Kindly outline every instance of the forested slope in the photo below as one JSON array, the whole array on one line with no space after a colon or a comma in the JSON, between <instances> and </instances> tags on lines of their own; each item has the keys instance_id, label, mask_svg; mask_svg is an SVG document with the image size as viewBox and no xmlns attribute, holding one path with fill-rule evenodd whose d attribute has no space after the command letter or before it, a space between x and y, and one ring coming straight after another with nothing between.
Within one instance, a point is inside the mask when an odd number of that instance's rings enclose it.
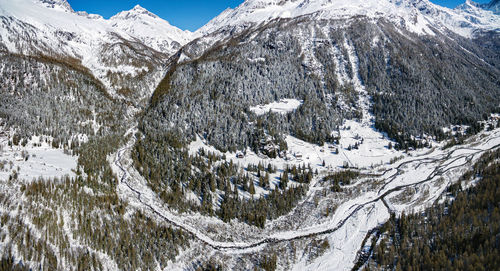
<instances>
[{"instance_id":1,"label":"forested slope","mask_svg":"<svg viewBox=\"0 0 500 271\"><path fill-rule=\"evenodd\" d=\"M445 203L434 205L421 213L405 214L399 217L392 216L390 220L381 227L382 237L375 247L372 257L363 270L497 270L500 264L500 150L485 154L472 169L463 176L461 180L477 179L477 185L464 190L460 182L448 188L449 198Z\"/></svg>"}]
</instances>

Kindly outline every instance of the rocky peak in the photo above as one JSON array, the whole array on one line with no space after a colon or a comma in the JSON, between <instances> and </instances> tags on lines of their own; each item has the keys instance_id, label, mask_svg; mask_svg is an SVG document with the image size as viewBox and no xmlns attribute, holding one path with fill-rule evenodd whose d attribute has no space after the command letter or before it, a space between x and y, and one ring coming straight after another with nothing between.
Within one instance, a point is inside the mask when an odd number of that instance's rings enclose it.
<instances>
[{"instance_id":1,"label":"rocky peak","mask_svg":"<svg viewBox=\"0 0 500 271\"><path fill-rule=\"evenodd\" d=\"M57 9L57 8L65 10L65 11L74 12L72 8L69 3L65 0L39 0L37 1L43 4L47 7Z\"/></svg>"},{"instance_id":2,"label":"rocky peak","mask_svg":"<svg viewBox=\"0 0 500 271\"><path fill-rule=\"evenodd\" d=\"M112 19L118 19L116 18L125 19L131 19L143 16L148 16L152 18L159 18L158 16L139 5L137 5L132 9L127 11L123 11L119 13L112 17Z\"/></svg>"}]
</instances>

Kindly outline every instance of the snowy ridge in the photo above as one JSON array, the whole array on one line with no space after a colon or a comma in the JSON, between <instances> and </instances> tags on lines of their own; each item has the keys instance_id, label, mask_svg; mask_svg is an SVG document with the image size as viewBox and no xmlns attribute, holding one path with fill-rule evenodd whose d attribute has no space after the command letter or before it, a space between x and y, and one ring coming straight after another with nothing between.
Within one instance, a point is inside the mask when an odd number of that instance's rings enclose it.
<instances>
[{"instance_id":1,"label":"snowy ridge","mask_svg":"<svg viewBox=\"0 0 500 271\"><path fill-rule=\"evenodd\" d=\"M219 29L234 27L250 24L256 24L278 18L293 18L305 15L309 15L317 19L347 19L359 15L371 18L386 18L414 33L431 35L435 32L431 28L445 28L463 36L470 36L474 29L500 29L500 18L492 13L481 8L473 8L473 12L464 13L459 9L453 10L436 5L427 0L354 0L350 1L342 0L321 0L317 1L305 0L286 1L270 0L248 0L233 10L229 9L225 11L195 33L201 35L211 33Z\"/></svg>"},{"instance_id":2,"label":"snowy ridge","mask_svg":"<svg viewBox=\"0 0 500 271\"><path fill-rule=\"evenodd\" d=\"M145 72L153 72L147 67L155 61L163 61L191 39L191 33L177 28L139 6L129 11L122 12L107 20L98 15L90 15L85 12L74 12L65 0L0 0L0 49L2 44L8 52L27 55L41 55L53 56L57 58L64 57L80 60L82 65L89 69L95 77L102 81L109 90L115 90L121 88L113 83L112 79L108 78L109 73L121 73L135 76ZM158 83L164 71L160 70L158 76L151 75L154 79L146 84L149 91ZM134 46L134 50L129 49Z\"/></svg>"},{"instance_id":3,"label":"snowy ridge","mask_svg":"<svg viewBox=\"0 0 500 271\"><path fill-rule=\"evenodd\" d=\"M183 31L178 28L171 25L166 21L138 5L137 5L131 10L121 12L110 18L109 21L113 28L123 31L134 37L138 38L145 44L158 51L171 53L182 45L188 43L192 38L193 34L188 31Z\"/></svg>"}]
</instances>

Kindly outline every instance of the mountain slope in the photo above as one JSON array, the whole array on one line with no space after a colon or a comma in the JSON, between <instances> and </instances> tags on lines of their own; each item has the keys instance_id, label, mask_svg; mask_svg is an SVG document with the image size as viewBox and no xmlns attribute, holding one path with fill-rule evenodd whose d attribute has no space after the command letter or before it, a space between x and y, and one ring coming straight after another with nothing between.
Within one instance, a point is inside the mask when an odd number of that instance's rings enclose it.
<instances>
[{"instance_id":1,"label":"mountain slope","mask_svg":"<svg viewBox=\"0 0 500 271\"><path fill-rule=\"evenodd\" d=\"M411 28L406 16L391 18L391 13L379 15L380 7L363 9L361 14L346 12L346 19L328 9L313 13L301 12L297 1L247 1L234 11L238 17L243 7L266 8L270 2L275 9L294 4L298 17L268 19L250 23L236 19L216 30L187 44L170 60L168 73L154 92L149 106L140 120L138 138L132 154L134 165L147 181L151 189L173 208L199 211L205 214L216 214L225 221L236 218L251 225L266 226L265 222L291 210L302 192L288 189L303 188L305 178L295 175L291 185L286 174L289 159L314 163L315 154L301 155L291 148L291 138L314 144L318 148L330 145L333 154L351 151L361 147L368 154L371 148L363 143L364 133L355 134L353 141L346 141L344 131L359 126L384 132L397 143L386 147L407 150L425 146L453 135L444 128L454 125L468 125L467 133L472 134L482 130L478 122L499 111L500 83L498 31L478 28L469 36L443 28L441 22L424 24L432 33ZM244 170L253 166L243 164L240 169L232 159L235 155L243 161L263 161L281 164L280 176L273 177L271 186L260 175L245 174ZM239 196L238 189L247 192L248 178L259 189L267 192L266 202L259 197ZM269 203L280 193L290 193L283 205ZM409 5L408 9L415 12L415 16L425 18L427 10ZM201 142L209 146L210 153L191 150ZM358 167L347 158L343 167ZM230 209L245 210L236 217ZM273 108L277 110L259 111L255 108ZM212 206L213 198L221 199ZM231 11L226 11L222 16L228 17ZM273 207L263 209L260 204ZM376 19L366 14L377 14ZM400 5L413 1L400 1ZM393 5L391 1L379 2ZM325 14L335 14L329 19ZM288 108L276 108L277 104ZM486 39L490 45L482 44Z\"/></svg>"},{"instance_id":2,"label":"mountain slope","mask_svg":"<svg viewBox=\"0 0 500 271\"><path fill-rule=\"evenodd\" d=\"M481 118L483 113L498 110L495 98L499 93L498 47L483 48L472 40L450 32L439 32L440 24L427 23L420 33L405 22L406 15L388 20L381 17L391 17L392 12L378 14L380 7L375 5L366 7L359 13L335 13L327 0L325 6L310 1L247 1L233 12L224 12L220 29L183 47L176 57L171 59L169 72L155 92L143 123L144 129L153 128L149 133L160 133L174 129L193 141L196 134L203 135L215 146L222 149L243 148L252 145L256 116L249 111L250 107L290 98L305 101L297 111L285 115L270 115L264 118L265 130L272 130L278 134L292 134L310 142L322 143L336 126L341 125L344 119L359 116L358 96L362 92L355 82L359 80L371 96L373 104L372 111L376 118L377 127L385 131L402 143L423 133L442 137L441 128L452 124L472 125ZM299 17L268 19L269 11L286 9L295 11ZM239 17L255 19L263 9L266 15L261 22L241 28L246 21ZM427 13L428 9L419 10L410 5L409 9L417 18ZM392 6L392 1L381 1L380 6ZM498 34L491 34L491 41L498 41ZM400 1L399 5L410 4L414 1ZM308 14L315 8L320 9L316 13ZM365 14L377 14L378 19Z\"/></svg>"},{"instance_id":3,"label":"mountain slope","mask_svg":"<svg viewBox=\"0 0 500 271\"><path fill-rule=\"evenodd\" d=\"M242 27L249 24L256 24L279 18L294 18L305 15L313 16L317 19L345 19L357 16L363 16L374 19L385 18L405 29L415 33L432 35L436 31L443 31L448 30L464 36L470 36L475 29L498 29L499 23L498 18L491 19L480 14L465 14L436 5L427 0L386 0L382 1L370 0L357 0L353 1L337 0L323 0L319 1L301 0L287 0L283 1L271 0L253 0L245 2L233 10L228 9L196 32L206 34L216 31L217 29L237 26Z\"/></svg>"},{"instance_id":4,"label":"mountain slope","mask_svg":"<svg viewBox=\"0 0 500 271\"><path fill-rule=\"evenodd\" d=\"M94 76L103 82L107 89L112 95L131 96L127 98L135 102L141 101L147 96L164 72L162 64L169 56L190 39L190 33L176 28L138 6L129 11L120 13L108 20L96 15L89 15L83 12L74 12L66 1L49 1L27 0L6 1L2 0L0 4L0 15L1 21L0 42L5 50L11 53L33 56L42 55L60 58L72 58L77 60L91 71ZM154 37L149 35L155 33Z\"/></svg>"},{"instance_id":5,"label":"mountain slope","mask_svg":"<svg viewBox=\"0 0 500 271\"><path fill-rule=\"evenodd\" d=\"M500 34L497 15L469 3L462 9L450 10L417 0L344 1L338 0L249 0L234 10L228 10L195 34L181 31L139 6L108 19L72 10L65 0L0 0L0 183L0 268L13 266L41 270L344 270L354 265L356 251L377 238L376 228L392 216L411 210L418 211L438 199L483 154L500 148L499 113L500 84ZM476 173L462 180L469 185L479 181ZM464 139L460 132L480 134ZM489 117L484 130L478 122ZM150 101L143 112L141 102ZM45 160L57 160L61 167Z\"/></svg>"}]
</instances>

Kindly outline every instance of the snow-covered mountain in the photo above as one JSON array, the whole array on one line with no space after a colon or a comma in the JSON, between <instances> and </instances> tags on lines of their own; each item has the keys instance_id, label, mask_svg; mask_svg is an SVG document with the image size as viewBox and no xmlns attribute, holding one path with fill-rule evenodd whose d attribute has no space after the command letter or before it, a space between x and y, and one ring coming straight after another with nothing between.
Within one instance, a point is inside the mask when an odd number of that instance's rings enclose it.
<instances>
[{"instance_id":1,"label":"snow-covered mountain","mask_svg":"<svg viewBox=\"0 0 500 271\"><path fill-rule=\"evenodd\" d=\"M164 71L161 64L182 45L188 42L192 35L189 31L183 31L171 25L166 21L137 5L131 10L122 12L107 20L98 15L92 15L85 12L75 12L65 0L0 0L0 48L11 53L34 56L39 55L75 59L88 69L100 80L104 83L112 94L124 88L131 90L139 97L145 97L158 82ZM132 81L127 78L139 78L142 86L134 85Z\"/></svg>"},{"instance_id":2,"label":"snow-covered mountain","mask_svg":"<svg viewBox=\"0 0 500 271\"><path fill-rule=\"evenodd\" d=\"M494 14L498 0L482 6L469 1L455 9L443 8L425 0L247 0L237 8L227 10L194 33L181 30L139 6L104 20L102 16L74 10L65 0L0 0L0 264L42 270L342 270L361 269L379 240L386 240L380 224L404 212L418 211L448 197L450 184L471 185L481 180L478 168L463 175L482 155L499 148L500 46L499 16ZM469 133L480 133L464 140Z\"/></svg>"},{"instance_id":3,"label":"snow-covered mountain","mask_svg":"<svg viewBox=\"0 0 500 271\"><path fill-rule=\"evenodd\" d=\"M492 11L494 14L499 15L500 15L500 0L492 0L490 3L481 5L482 8ZM467 0L469 1L471 0Z\"/></svg>"},{"instance_id":4,"label":"snow-covered mountain","mask_svg":"<svg viewBox=\"0 0 500 271\"><path fill-rule=\"evenodd\" d=\"M131 10L121 12L110 18L109 22L114 29L118 29L132 36L140 39L140 41L158 51L172 53L192 39L193 35L190 31L183 31L171 25L166 21L138 5L137 5Z\"/></svg>"},{"instance_id":5,"label":"snow-covered mountain","mask_svg":"<svg viewBox=\"0 0 500 271\"><path fill-rule=\"evenodd\" d=\"M480 12L474 9L474 12L462 13L460 9L453 10L436 5L427 0L320 0L316 1L308 0L248 0L234 9L228 9L197 31L200 35L213 32L218 29L260 23L278 18L293 18L306 15L312 16L316 19L345 19L357 16L364 16L374 19L384 18L401 25L408 30L420 34L432 34L437 30L447 29L464 36L470 36L475 29L498 29L500 25L500 18L488 16L484 12ZM498 6L498 1L494 0L490 7Z\"/></svg>"},{"instance_id":6,"label":"snow-covered mountain","mask_svg":"<svg viewBox=\"0 0 500 271\"><path fill-rule=\"evenodd\" d=\"M470 0L466 0L466 2L456 7L454 11L463 16L468 21L462 21L460 26L480 30L493 30L500 31L500 5L498 0L494 0L487 4L479 4L474 2ZM477 27L478 26L486 26L488 27Z\"/></svg>"}]
</instances>

